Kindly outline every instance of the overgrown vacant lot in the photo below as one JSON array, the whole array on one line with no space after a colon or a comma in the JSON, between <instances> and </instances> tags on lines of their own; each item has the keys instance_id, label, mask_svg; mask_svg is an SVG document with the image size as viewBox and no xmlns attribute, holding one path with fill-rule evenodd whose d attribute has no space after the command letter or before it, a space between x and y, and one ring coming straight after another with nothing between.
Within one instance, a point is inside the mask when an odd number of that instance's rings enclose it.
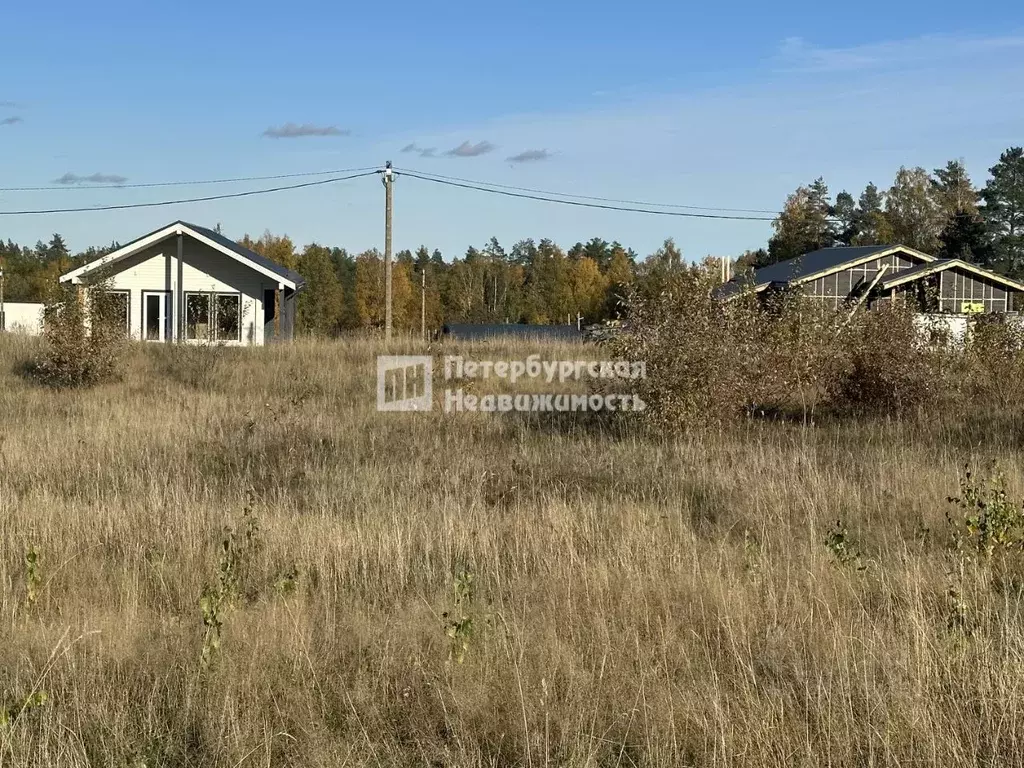
<instances>
[{"instance_id":1,"label":"overgrown vacant lot","mask_svg":"<svg viewBox=\"0 0 1024 768\"><path fill-rule=\"evenodd\" d=\"M443 413L377 414L374 404L375 348L367 342L308 343L258 350L136 349L123 381L85 391L50 392L16 373L33 346L9 338L0 351L0 692L0 764L23 766L353 765L540 766L1020 765L1024 759L1024 636L1021 569L1012 520L989 556L963 522L968 513L950 502L966 464L979 469L994 458L1006 472L1009 499L1024 498L1020 421L1006 413L970 423L868 423L810 427L752 423L727 432L662 438L600 420ZM478 358L580 355L580 349L463 349Z\"/></svg>"}]
</instances>

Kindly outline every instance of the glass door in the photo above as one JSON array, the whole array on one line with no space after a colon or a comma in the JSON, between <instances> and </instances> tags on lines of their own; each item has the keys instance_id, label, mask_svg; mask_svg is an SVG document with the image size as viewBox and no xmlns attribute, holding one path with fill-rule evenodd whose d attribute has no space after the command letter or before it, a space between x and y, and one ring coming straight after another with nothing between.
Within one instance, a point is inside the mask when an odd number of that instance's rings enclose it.
<instances>
[{"instance_id":1,"label":"glass door","mask_svg":"<svg viewBox=\"0 0 1024 768\"><path fill-rule=\"evenodd\" d=\"M143 338L148 341L155 341L159 342L167 340L167 330L169 326L169 317L167 312L168 304L168 294L164 292L143 292Z\"/></svg>"}]
</instances>

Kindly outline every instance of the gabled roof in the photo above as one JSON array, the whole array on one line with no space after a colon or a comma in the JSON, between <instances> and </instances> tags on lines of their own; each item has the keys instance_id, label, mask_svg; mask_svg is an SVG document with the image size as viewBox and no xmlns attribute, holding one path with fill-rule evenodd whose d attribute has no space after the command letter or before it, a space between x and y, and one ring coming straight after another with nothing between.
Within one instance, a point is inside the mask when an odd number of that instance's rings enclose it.
<instances>
[{"instance_id":1,"label":"gabled roof","mask_svg":"<svg viewBox=\"0 0 1024 768\"><path fill-rule=\"evenodd\" d=\"M717 295L724 298L738 293L748 285L756 292L764 289L773 284L797 284L809 281L861 263L871 261L896 252L903 252L923 262L934 262L936 257L899 245L877 245L873 246L853 246L826 248L810 252L794 259L767 266L754 272L752 278L738 277L719 287Z\"/></svg>"},{"instance_id":2,"label":"gabled roof","mask_svg":"<svg viewBox=\"0 0 1024 768\"><path fill-rule=\"evenodd\" d=\"M1024 291L1024 283L1008 278L995 272L956 258L938 260L920 265L911 269L892 274L888 279L883 279L879 286L883 291L950 269L958 269L992 281L1016 291Z\"/></svg>"},{"instance_id":3,"label":"gabled roof","mask_svg":"<svg viewBox=\"0 0 1024 768\"><path fill-rule=\"evenodd\" d=\"M81 281L81 277L100 267L114 263L177 234L187 235L242 263L285 286L294 290L299 290L306 284L301 275L270 260L210 229L179 220L139 238L100 258L86 264L61 276L59 281L77 283Z\"/></svg>"}]
</instances>

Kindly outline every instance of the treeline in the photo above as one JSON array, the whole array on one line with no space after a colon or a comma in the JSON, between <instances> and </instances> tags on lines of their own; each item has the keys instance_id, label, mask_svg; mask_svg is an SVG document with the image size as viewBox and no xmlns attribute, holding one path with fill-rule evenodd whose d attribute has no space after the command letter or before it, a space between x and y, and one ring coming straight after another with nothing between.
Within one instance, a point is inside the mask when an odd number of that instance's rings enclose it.
<instances>
[{"instance_id":1,"label":"treeline","mask_svg":"<svg viewBox=\"0 0 1024 768\"><path fill-rule=\"evenodd\" d=\"M395 328L419 330L423 289L427 329L458 322L492 323L521 322L547 324L603 321L620 315L622 297L632 290L643 296L658 296L669 278L684 264L682 253L671 239L645 258L618 242L594 238L564 250L549 239L523 239L507 249L494 238L481 247L471 247L459 258L446 260L439 251L425 246L395 253L392 286ZM974 186L962 161L952 161L930 173L922 168L901 168L887 190L870 183L857 198L845 190L832 197L822 177L790 195L775 222L767 247L739 255L735 272L796 257L819 248L841 245L903 244L938 256L965 259L1016 277L1024 277L1024 149L1017 147L1004 151L981 188ZM327 335L351 330L381 327L384 322L384 263L377 249L353 254L342 248L312 243L300 249L290 238L268 232L257 238L245 234L240 243L304 275L308 287L299 298L299 331ZM42 301L61 273L119 247L117 243L72 254L57 233L48 242L29 247L0 241L6 301ZM702 263L718 275L718 261L707 256Z\"/></svg>"},{"instance_id":2,"label":"treeline","mask_svg":"<svg viewBox=\"0 0 1024 768\"><path fill-rule=\"evenodd\" d=\"M741 267L758 267L790 259L819 248L841 245L901 244L944 258L961 258L1015 277L1024 277L1024 148L1012 147L1004 151L981 189L974 185L963 162L954 160L930 173L922 168L901 167L887 191L869 183L857 199L845 189L832 199L822 177L792 193L773 225L774 231L767 248L745 253L740 260Z\"/></svg>"},{"instance_id":3,"label":"treeline","mask_svg":"<svg viewBox=\"0 0 1024 768\"><path fill-rule=\"evenodd\" d=\"M638 260L636 252L617 243L595 238L565 251L550 240L522 240L507 250L494 237L482 248L470 247L464 256L447 263L439 251L422 246L415 251L403 250L396 253L392 273L393 321L397 329L418 330L425 304L426 328L437 328L446 322L551 324L601 321L618 316L621 298L630 290L657 291L665 277L682 263L682 254L671 239L646 259ZM289 238L266 233L256 241L246 235L240 243L303 274L308 286L299 299L298 322L303 331L324 334L340 331L383 326L385 311L385 275L383 257L376 249L353 255L343 249L311 244L299 252Z\"/></svg>"},{"instance_id":4,"label":"treeline","mask_svg":"<svg viewBox=\"0 0 1024 768\"><path fill-rule=\"evenodd\" d=\"M656 293L668 275L683 263L682 253L671 239L644 260L622 244L597 238L564 250L549 239L519 241L507 250L494 238L481 248L470 247L462 258L446 261L439 250L421 246L415 252L406 249L395 253L392 278L394 325L399 330L419 331L421 320L421 301L425 300L426 327L433 330L448 322L494 323L521 322L540 324L576 323L578 315L586 324L619 316L621 298L630 290ZM353 255L343 248L312 244L300 248L288 237L267 232L255 239L247 234L239 243L303 275L308 285L300 297L297 320L300 331L324 335L359 329L383 327L385 314L384 263L382 254L374 249ZM0 241L0 254L6 274L5 301L44 301L60 274L120 247L117 243L71 255L59 233L47 243L40 242L33 248Z\"/></svg>"}]
</instances>

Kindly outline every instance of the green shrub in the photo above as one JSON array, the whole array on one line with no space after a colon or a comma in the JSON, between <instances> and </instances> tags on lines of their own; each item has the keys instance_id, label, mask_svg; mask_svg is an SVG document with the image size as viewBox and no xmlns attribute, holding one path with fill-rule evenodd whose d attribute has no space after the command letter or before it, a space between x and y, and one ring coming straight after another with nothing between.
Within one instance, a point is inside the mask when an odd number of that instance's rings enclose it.
<instances>
[{"instance_id":1,"label":"green shrub","mask_svg":"<svg viewBox=\"0 0 1024 768\"><path fill-rule=\"evenodd\" d=\"M960 480L960 494L946 499L961 511L960 519L948 518L957 544L966 543L979 554L987 558L998 552L1024 552L1024 505L1010 500L1006 492L1004 476L993 469L991 477L978 480L968 468Z\"/></svg>"},{"instance_id":2,"label":"green shrub","mask_svg":"<svg viewBox=\"0 0 1024 768\"><path fill-rule=\"evenodd\" d=\"M123 307L103 282L87 286L56 286L44 306L44 351L31 367L32 374L45 384L59 388L89 386L119 378L127 339Z\"/></svg>"}]
</instances>

